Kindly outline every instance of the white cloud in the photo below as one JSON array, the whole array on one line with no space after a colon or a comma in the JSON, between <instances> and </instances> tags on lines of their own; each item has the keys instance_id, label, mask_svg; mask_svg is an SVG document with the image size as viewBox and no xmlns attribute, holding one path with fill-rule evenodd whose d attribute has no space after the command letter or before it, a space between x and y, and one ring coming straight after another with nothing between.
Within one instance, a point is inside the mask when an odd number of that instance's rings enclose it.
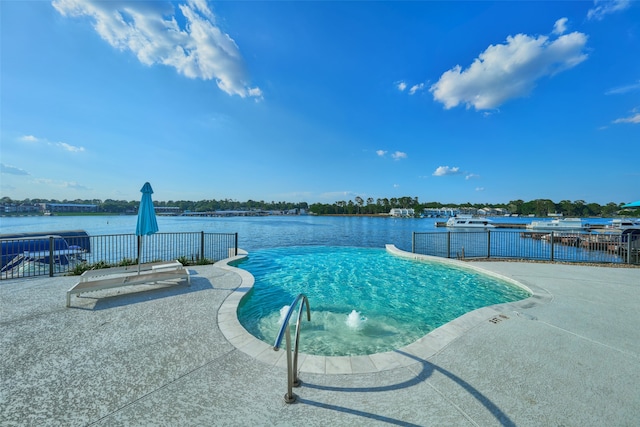
<instances>
[{"instance_id":1,"label":"white cloud","mask_svg":"<svg viewBox=\"0 0 640 427\"><path fill-rule=\"evenodd\" d=\"M62 185L63 187L72 189L77 190L85 191L86 190L91 190L91 188L77 183L78 182L71 181L73 182L63 182Z\"/></svg>"},{"instance_id":2,"label":"white cloud","mask_svg":"<svg viewBox=\"0 0 640 427\"><path fill-rule=\"evenodd\" d=\"M633 91L638 90L640 90L640 80L636 83L632 84L615 88L611 89L604 94L608 95L613 95L622 94Z\"/></svg>"},{"instance_id":3,"label":"white cloud","mask_svg":"<svg viewBox=\"0 0 640 427\"><path fill-rule=\"evenodd\" d=\"M551 76L575 66L584 61L588 55L583 51L588 37L584 33L575 32L557 37L553 40L546 36L535 37L523 34L507 37L506 43L490 46L476 58L470 66L463 70L460 64L442 74L439 80L429 88L435 100L441 102L447 110L464 103L468 108L473 107L477 110L494 109L510 99L525 96L533 89L537 80L547 76Z\"/></svg>"},{"instance_id":4,"label":"white cloud","mask_svg":"<svg viewBox=\"0 0 640 427\"><path fill-rule=\"evenodd\" d=\"M74 146L63 142L59 142L55 145L67 151L74 152L81 152L85 151L85 148L80 146Z\"/></svg>"},{"instance_id":5,"label":"white cloud","mask_svg":"<svg viewBox=\"0 0 640 427\"><path fill-rule=\"evenodd\" d=\"M483 187L476 187L475 190L476 191L480 192L485 190L485 188Z\"/></svg>"},{"instance_id":6,"label":"white cloud","mask_svg":"<svg viewBox=\"0 0 640 427\"><path fill-rule=\"evenodd\" d=\"M588 11L587 16L588 19L594 19L599 20L603 19L605 15L621 11L629 7L631 3L630 0L594 0L594 7Z\"/></svg>"},{"instance_id":7,"label":"white cloud","mask_svg":"<svg viewBox=\"0 0 640 427\"><path fill-rule=\"evenodd\" d=\"M390 155L395 160L399 160L407 158L407 154L404 152L400 151L396 151ZM379 157L385 157L388 152L385 150L377 150L376 153Z\"/></svg>"},{"instance_id":8,"label":"white cloud","mask_svg":"<svg viewBox=\"0 0 640 427\"><path fill-rule=\"evenodd\" d=\"M567 29L566 24L569 20L566 18L561 18L556 21L554 25L553 34L560 35L565 33Z\"/></svg>"},{"instance_id":9,"label":"white cloud","mask_svg":"<svg viewBox=\"0 0 640 427\"><path fill-rule=\"evenodd\" d=\"M0 173L4 174L17 175L30 175L28 174L30 173L25 170L12 166L4 164L5 163L0 163Z\"/></svg>"},{"instance_id":10,"label":"white cloud","mask_svg":"<svg viewBox=\"0 0 640 427\"><path fill-rule=\"evenodd\" d=\"M459 168L459 167L440 166L433 172L432 176L440 176L453 175L460 174L461 172Z\"/></svg>"},{"instance_id":11,"label":"white cloud","mask_svg":"<svg viewBox=\"0 0 640 427\"><path fill-rule=\"evenodd\" d=\"M465 176L465 180L474 179L480 178L480 176L476 174L472 173L469 174Z\"/></svg>"},{"instance_id":12,"label":"white cloud","mask_svg":"<svg viewBox=\"0 0 640 427\"><path fill-rule=\"evenodd\" d=\"M404 81L401 81L397 83L396 86L399 91L404 91L406 89L407 85Z\"/></svg>"},{"instance_id":13,"label":"white cloud","mask_svg":"<svg viewBox=\"0 0 640 427\"><path fill-rule=\"evenodd\" d=\"M257 100L262 98L263 94L261 89L257 87L253 88L249 88L248 91L248 96L253 97L255 97Z\"/></svg>"},{"instance_id":14,"label":"white cloud","mask_svg":"<svg viewBox=\"0 0 640 427\"><path fill-rule=\"evenodd\" d=\"M632 116L624 118L620 118L613 121L613 123L617 124L624 123L640 124L640 113L636 113L632 115Z\"/></svg>"},{"instance_id":15,"label":"white cloud","mask_svg":"<svg viewBox=\"0 0 640 427\"><path fill-rule=\"evenodd\" d=\"M102 38L112 46L122 51L130 51L135 54L140 62L146 65L163 64L174 68L181 74L189 78L216 81L219 88L230 95L249 96L258 99L262 98L262 91L258 87L250 88L246 81L243 63L239 49L234 40L215 25L215 17L205 0L189 0L177 6L183 16L177 17L176 12L169 3L145 2L129 0L119 1L77 0L53 0L53 7L64 16L87 16L93 20L95 29ZM184 20L185 24L181 27L178 22Z\"/></svg>"},{"instance_id":16,"label":"white cloud","mask_svg":"<svg viewBox=\"0 0 640 427\"><path fill-rule=\"evenodd\" d=\"M30 143L42 143L46 145L60 148L66 151L73 152L84 152L85 148L81 146L76 146L63 142L59 142L53 143L44 138L39 138L32 135L26 135L19 138L22 142L23 141Z\"/></svg>"},{"instance_id":17,"label":"white cloud","mask_svg":"<svg viewBox=\"0 0 640 427\"><path fill-rule=\"evenodd\" d=\"M425 86L425 84L424 83L420 83L415 85L410 88L409 93L410 95L414 95L416 92L424 90Z\"/></svg>"},{"instance_id":18,"label":"white cloud","mask_svg":"<svg viewBox=\"0 0 640 427\"><path fill-rule=\"evenodd\" d=\"M20 138L20 140L27 142L38 142L39 140L39 139L32 135L25 135Z\"/></svg>"},{"instance_id":19,"label":"white cloud","mask_svg":"<svg viewBox=\"0 0 640 427\"><path fill-rule=\"evenodd\" d=\"M59 181L51 179L45 178L37 178L34 182L38 184L52 187L61 188L67 188L75 190L79 190L83 191L87 190L91 190L91 188L84 185L79 184L74 181Z\"/></svg>"}]
</instances>

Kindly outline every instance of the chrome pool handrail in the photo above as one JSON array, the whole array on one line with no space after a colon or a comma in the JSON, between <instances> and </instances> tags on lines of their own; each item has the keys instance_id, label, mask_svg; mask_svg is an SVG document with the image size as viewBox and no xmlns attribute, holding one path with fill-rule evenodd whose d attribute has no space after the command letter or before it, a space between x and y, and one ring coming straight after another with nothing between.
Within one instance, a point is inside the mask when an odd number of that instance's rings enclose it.
<instances>
[{"instance_id":1,"label":"chrome pool handrail","mask_svg":"<svg viewBox=\"0 0 640 427\"><path fill-rule=\"evenodd\" d=\"M286 339L287 363L287 379L288 386L287 393L284 397L285 403L292 403L296 401L296 396L292 391L292 387L296 387L300 386L301 382L297 376L297 369L300 329L303 310L306 306L307 316L307 320L310 321L310 309L307 297L303 294L299 294L294 300L287 311L273 347L274 351L278 351L282 341L283 335ZM293 353L293 363L291 357L291 343L289 323L293 311L301 299L302 301L298 312L295 336L295 344Z\"/></svg>"}]
</instances>

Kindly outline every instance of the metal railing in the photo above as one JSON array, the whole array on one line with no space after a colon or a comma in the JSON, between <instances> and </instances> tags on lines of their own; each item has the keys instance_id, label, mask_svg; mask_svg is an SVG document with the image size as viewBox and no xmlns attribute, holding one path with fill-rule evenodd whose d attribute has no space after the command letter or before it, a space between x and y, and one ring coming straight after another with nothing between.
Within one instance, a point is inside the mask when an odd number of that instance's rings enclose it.
<instances>
[{"instance_id":1,"label":"metal railing","mask_svg":"<svg viewBox=\"0 0 640 427\"><path fill-rule=\"evenodd\" d=\"M14 239L0 239L2 247L2 264L0 268L0 279L7 279L47 275L51 277L57 274L68 274L74 271L78 265L87 264L93 266L111 266L137 264L139 258L142 263L157 261L181 260L191 264L214 262L238 254L238 233L181 232L183 233L157 233L140 238L134 234L96 235L97 236L77 235L33 237Z\"/></svg>"},{"instance_id":2,"label":"metal railing","mask_svg":"<svg viewBox=\"0 0 640 427\"><path fill-rule=\"evenodd\" d=\"M476 258L521 259L586 263L617 263L640 264L640 234L608 233L593 233L527 232L482 230L478 231L414 232L412 238L412 252L422 254L450 258Z\"/></svg>"},{"instance_id":3,"label":"metal railing","mask_svg":"<svg viewBox=\"0 0 640 427\"><path fill-rule=\"evenodd\" d=\"M280 329L273 347L274 351L278 351L282 341L283 335L286 339L287 365L287 392L284 397L285 403L291 403L295 402L297 397L292 390L293 387L299 387L301 383L297 373L298 352L299 346L300 328L303 311L306 305L307 319L310 322L310 310L307 297L303 294L299 294L289 307ZM295 342L292 361L292 354L289 321L295 308L300 301L302 301L298 312L295 335Z\"/></svg>"}]
</instances>

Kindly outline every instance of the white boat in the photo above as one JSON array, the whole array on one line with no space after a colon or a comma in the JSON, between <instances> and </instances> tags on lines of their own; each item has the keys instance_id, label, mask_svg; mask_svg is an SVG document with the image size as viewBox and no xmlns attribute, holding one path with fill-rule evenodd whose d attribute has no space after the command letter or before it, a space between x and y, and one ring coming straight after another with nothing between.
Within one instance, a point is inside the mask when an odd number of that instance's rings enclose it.
<instances>
[{"instance_id":1,"label":"white boat","mask_svg":"<svg viewBox=\"0 0 640 427\"><path fill-rule=\"evenodd\" d=\"M640 228L640 219L631 219L624 218L620 219L613 219L610 224L606 224L605 229L607 231L621 231L632 228L630 229Z\"/></svg>"},{"instance_id":2,"label":"white boat","mask_svg":"<svg viewBox=\"0 0 640 427\"><path fill-rule=\"evenodd\" d=\"M456 215L456 216L449 218L446 223L446 227L461 228L493 228L492 220L485 218L477 217L470 215Z\"/></svg>"},{"instance_id":3,"label":"white boat","mask_svg":"<svg viewBox=\"0 0 640 427\"><path fill-rule=\"evenodd\" d=\"M562 232L573 231L589 231L589 224L583 222L581 218L554 218L556 219L545 221L533 221L526 226L527 229L537 231L558 231Z\"/></svg>"}]
</instances>

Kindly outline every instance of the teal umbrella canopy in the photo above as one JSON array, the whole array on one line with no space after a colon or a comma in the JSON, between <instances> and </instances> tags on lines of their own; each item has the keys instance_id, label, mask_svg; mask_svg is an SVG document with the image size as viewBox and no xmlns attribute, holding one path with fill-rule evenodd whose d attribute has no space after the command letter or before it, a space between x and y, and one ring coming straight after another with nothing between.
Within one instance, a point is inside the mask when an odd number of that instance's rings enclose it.
<instances>
[{"instance_id":1,"label":"teal umbrella canopy","mask_svg":"<svg viewBox=\"0 0 640 427\"><path fill-rule=\"evenodd\" d=\"M637 201L623 205L622 207L624 208L631 207L640 207L640 200L638 201Z\"/></svg>"},{"instance_id":2,"label":"teal umbrella canopy","mask_svg":"<svg viewBox=\"0 0 640 427\"><path fill-rule=\"evenodd\" d=\"M136 234L138 237L138 275L140 272L140 268L142 256L142 236L154 234L158 231L158 226L151 196L153 192L151 185L147 182L146 182L140 191L142 192L142 196L140 205L138 209L138 214L136 230Z\"/></svg>"},{"instance_id":3,"label":"teal umbrella canopy","mask_svg":"<svg viewBox=\"0 0 640 427\"><path fill-rule=\"evenodd\" d=\"M158 231L158 226L156 218L155 211L152 200L151 195L153 191L151 186L147 181L140 191L142 192L142 196L138 212L136 231L136 235L140 236L153 234Z\"/></svg>"}]
</instances>

